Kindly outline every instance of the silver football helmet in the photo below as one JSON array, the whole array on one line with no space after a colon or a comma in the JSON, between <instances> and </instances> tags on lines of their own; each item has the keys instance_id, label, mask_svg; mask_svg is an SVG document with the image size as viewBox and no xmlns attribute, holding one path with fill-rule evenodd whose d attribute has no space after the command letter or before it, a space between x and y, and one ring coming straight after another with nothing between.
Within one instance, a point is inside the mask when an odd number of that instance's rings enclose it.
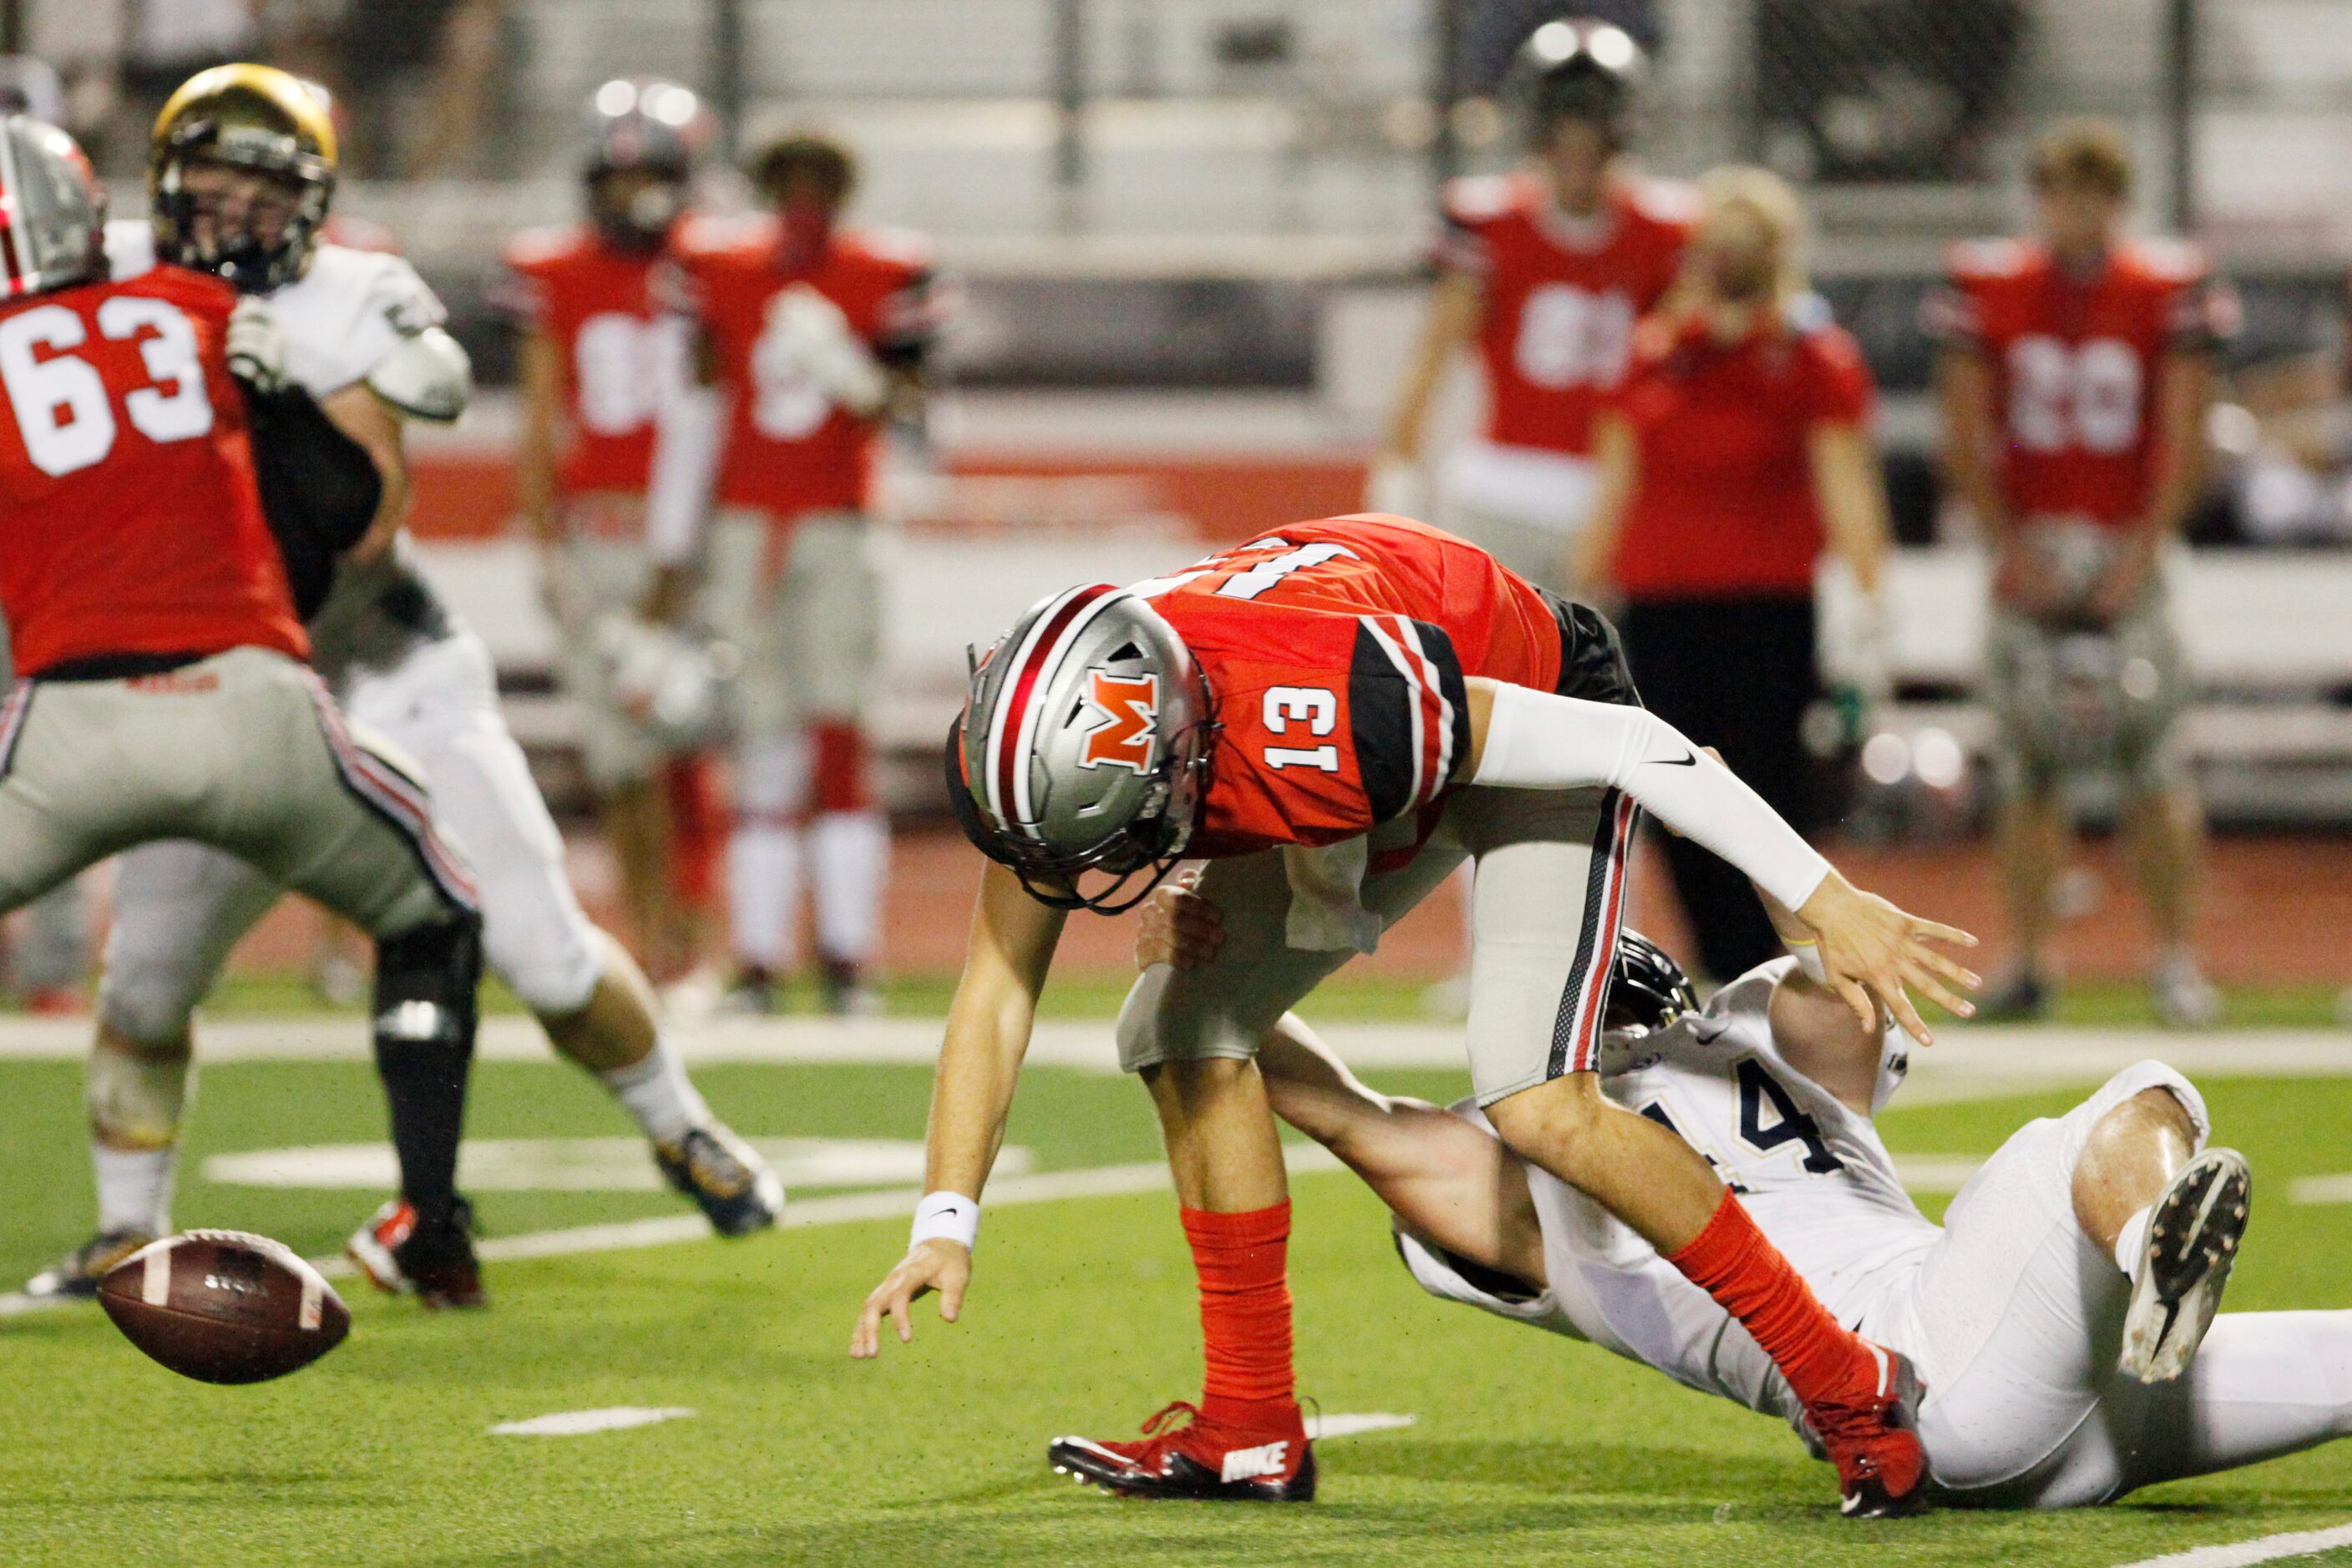
<instances>
[{"instance_id":1,"label":"silver football helmet","mask_svg":"<svg viewBox=\"0 0 2352 1568\"><path fill-rule=\"evenodd\" d=\"M1549 21L1535 29L1522 46L1505 79L1503 96L1527 140L1538 140L1561 119L1601 124L1621 148L1628 139L1635 103L1647 67L1645 53L1629 32L1609 21L1587 18Z\"/></svg>"},{"instance_id":2,"label":"silver football helmet","mask_svg":"<svg viewBox=\"0 0 2352 1568\"><path fill-rule=\"evenodd\" d=\"M107 207L106 195L78 142L64 130L21 114L0 116L0 260L6 268L0 298L14 298L48 291L102 278L106 272L103 234Z\"/></svg>"},{"instance_id":3,"label":"silver football helmet","mask_svg":"<svg viewBox=\"0 0 2352 1568\"><path fill-rule=\"evenodd\" d=\"M1129 591L1097 584L1076 587L1045 600L1024 616L974 669L967 703L949 738L947 783L967 837L986 854L1013 869L1034 896L1058 907L1117 912L1140 901L1177 862L1192 831L1206 782L1215 725L1213 693L1186 645L1151 605ZM1081 873L1102 873L1112 881L1088 893L1078 885Z\"/></svg>"},{"instance_id":4,"label":"silver football helmet","mask_svg":"<svg viewBox=\"0 0 2352 1568\"><path fill-rule=\"evenodd\" d=\"M616 78L601 84L591 97L586 125L587 158L583 168L593 220L610 243L628 250L658 250L687 209L696 166L715 138L715 122L692 89L658 78ZM611 178L624 174L646 176L626 181Z\"/></svg>"}]
</instances>

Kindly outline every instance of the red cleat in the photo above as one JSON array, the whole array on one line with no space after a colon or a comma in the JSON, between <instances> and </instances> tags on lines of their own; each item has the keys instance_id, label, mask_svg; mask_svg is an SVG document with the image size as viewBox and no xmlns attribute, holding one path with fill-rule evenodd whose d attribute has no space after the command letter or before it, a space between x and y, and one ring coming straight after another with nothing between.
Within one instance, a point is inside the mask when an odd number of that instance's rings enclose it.
<instances>
[{"instance_id":1,"label":"red cleat","mask_svg":"<svg viewBox=\"0 0 2352 1568\"><path fill-rule=\"evenodd\" d=\"M1122 1496L1159 1499L1302 1502L1313 1500L1318 1469L1298 1406L1290 1405L1286 1420L1246 1429L1213 1421L1191 1404L1178 1401L1165 1407L1143 1425L1144 1439L1108 1443L1068 1436L1052 1441L1048 1458L1055 1471ZM1178 1426L1178 1415L1191 1418Z\"/></svg>"},{"instance_id":2,"label":"red cleat","mask_svg":"<svg viewBox=\"0 0 2352 1568\"><path fill-rule=\"evenodd\" d=\"M1854 1405L1818 1406L1808 1416L1839 1473L1842 1514L1855 1519L1895 1518L1924 1513L1927 1510L1926 1456L1915 1427L1925 1388L1909 1361L1899 1353L1864 1341L1875 1363L1876 1384Z\"/></svg>"}]
</instances>

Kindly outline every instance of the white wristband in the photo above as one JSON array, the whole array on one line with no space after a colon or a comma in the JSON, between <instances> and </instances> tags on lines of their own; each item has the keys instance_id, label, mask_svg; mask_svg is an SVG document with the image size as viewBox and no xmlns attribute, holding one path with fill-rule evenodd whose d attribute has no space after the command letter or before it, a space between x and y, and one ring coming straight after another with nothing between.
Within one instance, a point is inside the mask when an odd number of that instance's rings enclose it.
<instances>
[{"instance_id":1,"label":"white wristband","mask_svg":"<svg viewBox=\"0 0 2352 1568\"><path fill-rule=\"evenodd\" d=\"M1797 962L1799 972L1811 981L1825 986L1828 983L1828 973L1816 940L1783 938L1784 945Z\"/></svg>"},{"instance_id":2,"label":"white wristband","mask_svg":"<svg viewBox=\"0 0 2352 1568\"><path fill-rule=\"evenodd\" d=\"M980 1215L979 1201L952 1192L936 1192L926 1194L918 1205L910 1234L910 1248L930 1239L948 1239L958 1243L970 1251L975 1247Z\"/></svg>"}]
</instances>

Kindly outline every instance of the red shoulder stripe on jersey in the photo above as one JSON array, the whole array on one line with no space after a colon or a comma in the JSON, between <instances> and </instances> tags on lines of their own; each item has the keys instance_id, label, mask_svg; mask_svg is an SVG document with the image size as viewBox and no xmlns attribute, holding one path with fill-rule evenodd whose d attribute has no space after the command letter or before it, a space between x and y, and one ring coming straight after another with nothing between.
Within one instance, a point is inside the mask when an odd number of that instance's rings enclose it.
<instances>
[{"instance_id":1,"label":"red shoulder stripe on jersey","mask_svg":"<svg viewBox=\"0 0 2352 1568\"><path fill-rule=\"evenodd\" d=\"M1021 646L1012 654L987 743L990 808L1000 825L1007 828L1023 827L1032 821L1026 760L1037 729L1038 712L1034 698L1037 688L1053 671L1071 637L1120 591L1099 583L1069 589L1041 612Z\"/></svg>"},{"instance_id":2,"label":"red shoulder stripe on jersey","mask_svg":"<svg viewBox=\"0 0 2352 1568\"><path fill-rule=\"evenodd\" d=\"M1419 624L1405 616L1362 617L1363 624L1405 680L1412 695L1410 705L1413 772L1406 804L1418 805L1433 798L1450 782L1454 763L1454 712L1437 668L1424 646Z\"/></svg>"}]
</instances>

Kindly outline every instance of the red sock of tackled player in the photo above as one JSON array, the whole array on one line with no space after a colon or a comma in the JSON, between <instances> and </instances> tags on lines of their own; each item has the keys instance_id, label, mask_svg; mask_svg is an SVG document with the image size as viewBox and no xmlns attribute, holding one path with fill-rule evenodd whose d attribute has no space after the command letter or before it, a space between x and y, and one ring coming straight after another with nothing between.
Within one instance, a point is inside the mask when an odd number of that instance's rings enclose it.
<instances>
[{"instance_id":1,"label":"red sock of tackled player","mask_svg":"<svg viewBox=\"0 0 2352 1568\"><path fill-rule=\"evenodd\" d=\"M1851 1405L1867 1397L1877 1384L1877 1363L1858 1338L1832 1318L1786 1259L1768 1240L1733 1194L1727 1191L1716 1213L1696 1238L1668 1257L1668 1261L1741 1321L1777 1364L1801 1402L1810 1408L1822 1404Z\"/></svg>"},{"instance_id":2,"label":"red sock of tackled player","mask_svg":"<svg viewBox=\"0 0 2352 1568\"><path fill-rule=\"evenodd\" d=\"M1292 1301L1286 1280L1286 1247L1292 1210L1287 1200L1270 1207L1234 1214L1184 1208L1181 1216L1193 1256L1199 1281L1206 1365L1202 1414L1208 1419L1245 1431L1287 1429L1298 1420L1293 1362Z\"/></svg>"}]
</instances>

